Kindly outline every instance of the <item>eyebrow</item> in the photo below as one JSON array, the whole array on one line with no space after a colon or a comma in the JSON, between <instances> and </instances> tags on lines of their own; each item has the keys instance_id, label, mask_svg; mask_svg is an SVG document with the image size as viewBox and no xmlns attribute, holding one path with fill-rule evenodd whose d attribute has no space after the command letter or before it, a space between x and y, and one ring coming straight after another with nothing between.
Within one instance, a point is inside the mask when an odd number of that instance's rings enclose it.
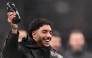
<instances>
[{"instance_id":1,"label":"eyebrow","mask_svg":"<svg viewBox=\"0 0 92 58\"><path fill-rule=\"evenodd\" d=\"M43 31L47 31L49 30L41 30ZM51 32L53 31L51 30L49 31Z\"/></svg>"}]
</instances>

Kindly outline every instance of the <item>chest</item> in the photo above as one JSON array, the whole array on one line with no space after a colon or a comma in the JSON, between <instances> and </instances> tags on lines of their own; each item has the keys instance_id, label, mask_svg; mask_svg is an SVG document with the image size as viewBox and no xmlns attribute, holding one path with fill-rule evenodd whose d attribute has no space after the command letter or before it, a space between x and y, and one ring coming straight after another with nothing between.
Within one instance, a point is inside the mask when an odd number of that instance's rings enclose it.
<instances>
[{"instance_id":1,"label":"chest","mask_svg":"<svg viewBox=\"0 0 92 58\"><path fill-rule=\"evenodd\" d=\"M26 58L50 58L50 51L43 48L41 49L27 49L26 53L25 57L26 55Z\"/></svg>"}]
</instances>

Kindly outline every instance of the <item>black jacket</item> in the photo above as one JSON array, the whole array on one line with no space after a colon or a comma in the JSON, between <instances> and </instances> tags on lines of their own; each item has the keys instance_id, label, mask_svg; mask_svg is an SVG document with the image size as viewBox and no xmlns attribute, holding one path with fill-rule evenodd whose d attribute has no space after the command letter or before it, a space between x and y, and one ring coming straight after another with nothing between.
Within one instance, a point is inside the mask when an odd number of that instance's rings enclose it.
<instances>
[{"instance_id":1,"label":"black jacket","mask_svg":"<svg viewBox=\"0 0 92 58\"><path fill-rule=\"evenodd\" d=\"M33 39L28 36L26 38L22 38L24 39L20 42L18 42L18 39L19 33L15 34L12 34L10 31L8 38L7 37L6 42L4 46L3 53L2 54L4 58L62 58L62 56L56 52L50 47L39 47L39 45L37 45L37 44Z\"/></svg>"}]
</instances>

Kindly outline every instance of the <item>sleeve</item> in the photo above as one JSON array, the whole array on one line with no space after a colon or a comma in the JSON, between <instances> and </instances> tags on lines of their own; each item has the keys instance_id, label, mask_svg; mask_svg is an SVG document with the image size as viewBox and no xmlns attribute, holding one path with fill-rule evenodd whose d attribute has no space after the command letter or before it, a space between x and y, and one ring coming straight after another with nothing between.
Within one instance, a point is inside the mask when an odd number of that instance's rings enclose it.
<instances>
[{"instance_id":1,"label":"sleeve","mask_svg":"<svg viewBox=\"0 0 92 58\"><path fill-rule=\"evenodd\" d=\"M22 58L18 56L21 55L19 54L23 54L19 52L18 49L18 40L19 32L16 33L18 34L14 34L10 31L7 39L6 40L3 50L2 54L4 58Z\"/></svg>"}]
</instances>

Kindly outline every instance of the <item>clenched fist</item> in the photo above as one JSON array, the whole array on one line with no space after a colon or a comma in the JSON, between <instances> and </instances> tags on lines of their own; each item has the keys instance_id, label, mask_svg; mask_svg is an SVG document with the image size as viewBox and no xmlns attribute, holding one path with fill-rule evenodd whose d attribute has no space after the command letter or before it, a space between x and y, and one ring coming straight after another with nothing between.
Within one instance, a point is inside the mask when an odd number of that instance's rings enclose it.
<instances>
[{"instance_id":1,"label":"clenched fist","mask_svg":"<svg viewBox=\"0 0 92 58\"><path fill-rule=\"evenodd\" d=\"M12 32L15 33L16 33L16 32L18 28L18 24L14 24L12 21L14 17L15 18L16 17L16 13L14 12L9 12L7 13L8 17L8 22L10 25L12 29Z\"/></svg>"}]
</instances>

